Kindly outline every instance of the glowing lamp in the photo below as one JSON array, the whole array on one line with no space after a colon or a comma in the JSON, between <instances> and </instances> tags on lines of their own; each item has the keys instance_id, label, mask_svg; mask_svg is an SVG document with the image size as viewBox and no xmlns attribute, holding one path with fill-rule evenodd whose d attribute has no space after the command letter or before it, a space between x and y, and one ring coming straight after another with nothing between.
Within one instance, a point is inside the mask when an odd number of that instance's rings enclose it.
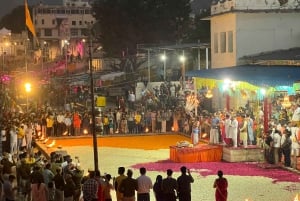
<instances>
[{"instance_id":1,"label":"glowing lamp","mask_svg":"<svg viewBox=\"0 0 300 201\"><path fill-rule=\"evenodd\" d=\"M284 99L282 103L281 102L282 107L287 108L291 107L292 104L291 103L289 99L289 96L284 96Z\"/></svg>"},{"instance_id":2,"label":"glowing lamp","mask_svg":"<svg viewBox=\"0 0 300 201\"><path fill-rule=\"evenodd\" d=\"M205 95L206 98L212 98L213 96L212 92L210 91L212 90L207 90L207 93Z\"/></svg>"},{"instance_id":3,"label":"glowing lamp","mask_svg":"<svg viewBox=\"0 0 300 201\"><path fill-rule=\"evenodd\" d=\"M84 129L83 132L83 134L87 135L88 134L88 130L86 129Z\"/></svg>"}]
</instances>

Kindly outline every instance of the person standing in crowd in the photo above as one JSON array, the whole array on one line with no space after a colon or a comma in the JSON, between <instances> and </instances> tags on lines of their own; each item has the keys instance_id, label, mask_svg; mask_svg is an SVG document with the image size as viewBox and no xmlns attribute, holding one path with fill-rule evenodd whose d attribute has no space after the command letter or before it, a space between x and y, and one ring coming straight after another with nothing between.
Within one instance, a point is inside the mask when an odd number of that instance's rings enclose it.
<instances>
[{"instance_id":1,"label":"person standing in crowd","mask_svg":"<svg viewBox=\"0 0 300 201\"><path fill-rule=\"evenodd\" d=\"M157 175L156 180L153 186L154 196L155 194L156 201L164 201L164 195L162 189L162 183L163 177L161 175Z\"/></svg>"},{"instance_id":2,"label":"person standing in crowd","mask_svg":"<svg viewBox=\"0 0 300 201\"><path fill-rule=\"evenodd\" d=\"M48 114L46 118L46 136L48 137L53 136L54 131L53 127L54 123L54 120L52 115Z\"/></svg>"},{"instance_id":3,"label":"person standing in crowd","mask_svg":"<svg viewBox=\"0 0 300 201\"><path fill-rule=\"evenodd\" d=\"M82 187L83 197L84 201L98 201L97 192L98 194L98 183L96 179L95 178L95 171L90 171L89 174L89 178L84 182Z\"/></svg>"},{"instance_id":4,"label":"person standing in crowd","mask_svg":"<svg viewBox=\"0 0 300 201\"><path fill-rule=\"evenodd\" d=\"M248 137L247 128L248 128L246 116L243 116L242 123L240 130L240 140L242 141L244 149L245 148L247 148L248 144L247 145L248 141Z\"/></svg>"},{"instance_id":5,"label":"person standing in crowd","mask_svg":"<svg viewBox=\"0 0 300 201\"><path fill-rule=\"evenodd\" d=\"M17 153L18 149L17 151L18 146L17 131L16 126L14 125L12 125L9 132L10 136L10 154L12 154L12 155L16 153Z\"/></svg>"},{"instance_id":6,"label":"person standing in crowd","mask_svg":"<svg viewBox=\"0 0 300 201\"><path fill-rule=\"evenodd\" d=\"M110 194L111 190L115 189L114 188L113 186L110 182L111 178L111 175L110 174L106 174L105 177L104 190L103 188L104 193L104 197L105 201L112 201L111 192Z\"/></svg>"},{"instance_id":7,"label":"person standing in crowd","mask_svg":"<svg viewBox=\"0 0 300 201\"><path fill-rule=\"evenodd\" d=\"M284 166L289 167L291 167L291 149L292 141L290 137L291 136L291 132L287 129L285 129L285 139L282 145L281 146L283 152L284 158Z\"/></svg>"},{"instance_id":8,"label":"person standing in crowd","mask_svg":"<svg viewBox=\"0 0 300 201\"><path fill-rule=\"evenodd\" d=\"M64 186L64 201L74 201L75 187L75 185L72 179L72 175L71 174L67 174L65 177L65 182L66 182Z\"/></svg>"},{"instance_id":9,"label":"person standing in crowd","mask_svg":"<svg viewBox=\"0 0 300 201\"><path fill-rule=\"evenodd\" d=\"M61 112L60 111L56 117L57 123L57 136L62 136L63 133L65 128L64 119L65 121L65 115Z\"/></svg>"},{"instance_id":10,"label":"person standing in crowd","mask_svg":"<svg viewBox=\"0 0 300 201\"><path fill-rule=\"evenodd\" d=\"M31 187L32 201L48 201L48 192L47 188L45 184L41 178L38 178L35 183L32 184Z\"/></svg>"},{"instance_id":11,"label":"person standing in crowd","mask_svg":"<svg viewBox=\"0 0 300 201\"><path fill-rule=\"evenodd\" d=\"M233 147L235 147L235 149L238 145L237 138L238 140L238 122L235 115L233 114L231 117L231 122L229 131L230 135L229 133L230 138L232 138L233 143Z\"/></svg>"},{"instance_id":12,"label":"person standing in crowd","mask_svg":"<svg viewBox=\"0 0 300 201\"><path fill-rule=\"evenodd\" d=\"M72 124L72 120L69 113L68 112L64 119L64 123L66 127L66 135L70 135L68 136L72 135L72 126L71 128Z\"/></svg>"},{"instance_id":13,"label":"person standing in crowd","mask_svg":"<svg viewBox=\"0 0 300 201\"><path fill-rule=\"evenodd\" d=\"M118 188L119 191L123 193L123 201L135 201L135 191L139 190L138 189L138 184L137 180L133 178L133 174L132 170L128 169L127 172L127 178L126 178L123 180Z\"/></svg>"},{"instance_id":14,"label":"person standing in crowd","mask_svg":"<svg viewBox=\"0 0 300 201\"><path fill-rule=\"evenodd\" d=\"M17 149L18 151L22 150L22 148L23 140L25 136L25 129L23 124L20 124L19 128L18 126L17 137Z\"/></svg>"},{"instance_id":15,"label":"person standing in crowd","mask_svg":"<svg viewBox=\"0 0 300 201\"><path fill-rule=\"evenodd\" d=\"M34 130L31 123L27 123L27 125L25 131L26 147L28 151L30 151L32 147L32 138L34 131Z\"/></svg>"},{"instance_id":16,"label":"person standing in crowd","mask_svg":"<svg viewBox=\"0 0 300 201\"><path fill-rule=\"evenodd\" d=\"M58 201L64 201L64 191L63 191L64 189L65 181L62 174L62 169L63 168L59 167L56 169L56 173L53 179L55 186L55 199L53 200Z\"/></svg>"},{"instance_id":17,"label":"person standing in crowd","mask_svg":"<svg viewBox=\"0 0 300 201\"><path fill-rule=\"evenodd\" d=\"M218 144L219 142L219 128L220 120L216 112L213 116L212 120L211 121L210 139L210 143L213 144Z\"/></svg>"},{"instance_id":18,"label":"person standing in crowd","mask_svg":"<svg viewBox=\"0 0 300 201\"><path fill-rule=\"evenodd\" d=\"M178 189L178 195L179 201L191 201L191 183L195 182L194 181L194 180L190 173L190 170L188 169L184 166L183 166L180 168L181 172L181 177L180 175L177 179Z\"/></svg>"},{"instance_id":19,"label":"person standing in crowd","mask_svg":"<svg viewBox=\"0 0 300 201\"><path fill-rule=\"evenodd\" d=\"M274 128L272 131L271 135L272 139L272 143L269 144L272 146L271 151L273 151L273 154L270 155L274 157L274 163L274 164L278 164L279 162L279 154L281 143L281 135L279 130L278 132L278 130ZM273 160L273 159L271 160L272 162Z\"/></svg>"},{"instance_id":20,"label":"person standing in crowd","mask_svg":"<svg viewBox=\"0 0 300 201\"><path fill-rule=\"evenodd\" d=\"M73 115L73 122L74 134L75 136L79 136L80 134L81 123L81 119L80 115L78 111L75 111Z\"/></svg>"},{"instance_id":21,"label":"person standing in crowd","mask_svg":"<svg viewBox=\"0 0 300 201\"><path fill-rule=\"evenodd\" d=\"M300 104L297 104L297 105L294 110L293 112L292 119L291 118L292 123L295 123L296 125L296 126L300 127Z\"/></svg>"},{"instance_id":22,"label":"person standing in crowd","mask_svg":"<svg viewBox=\"0 0 300 201\"><path fill-rule=\"evenodd\" d=\"M14 188L13 183L16 178L14 175L10 175L8 176L6 175L4 179L3 187L1 188L3 188L4 198L5 201L15 201L16 199L15 191L17 190L17 187L15 187Z\"/></svg>"},{"instance_id":23,"label":"person standing in crowd","mask_svg":"<svg viewBox=\"0 0 300 201\"><path fill-rule=\"evenodd\" d=\"M230 128L231 122L231 118L229 114L226 114L225 117L224 124L225 130L225 134L226 138L229 138Z\"/></svg>"},{"instance_id":24,"label":"person standing in crowd","mask_svg":"<svg viewBox=\"0 0 300 201\"><path fill-rule=\"evenodd\" d=\"M300 139L298 139L299 127L297 127L297 123L293 122L291 124L291 134L292 146L291 155L295 156L299 156L299 150L300 146L299 145L299 141Z\"/></svg>"},{"instance_id":25,"label":"person standing in crowd","mask_svg":"<svg viewBox=\"0 0 300 201\"><path fill-rule=\"evenodd\" d=\"M124 167L120 167L119 166L118 171L119 176L116 177L114 183L114 188L116 192L116 195L117 201L122 201L123 199L123 193L119 191L119 187L122 182L125 178L127 178L124 173L125 173L125 169Z\"/></svg>"},{"instance_id":26,"label":"person standing in crowd","mask_svg":"<svg viewBox=\"0 0 300 201\"><path fill-rule=\"evenodd\" d=\"M215 188L215 201L227 201L228 194L227 190L228 186L228 182L226 178L223 177L223 173L220 169L217 174L218 176L218 178L214 180L213 188Z\"/></svg>"},{"instance_id":27,"label":"person standing in crowd","mask_svg":"<svg viewBox=\"0 0 300 201\"><path fill-rule=\"evenodd\" d=\"M141 175L137 178L138 186L137 197L137 201L150 201L150 191L153 187L152 181L150 177L146 176L146 169L145 167L141 167L140 169L140 173Z\"/></svg>"},{"instance_id":28,"label":"person standing in crowd","mask_svg":"<svg viewBox=\"0 0 300 201\"><path fill-rule=\"evenodd\" d=\"M249 114L246 115L247 121L247 127L248 137L249 145L253 145L255 141L254 138L254 133L253 129L254 125L253 119L251 118Z\"/></svg>"},{"instance_id":29,"label":"person standing in crowd","mask_svg":"<svg viewBox=\"0 0 300 201\"><path fill-rule=\"evenodd\" d=\"M164 195L164 200L172 201L176 201L178 186L176 179L175 180L172 176L173 172L171 169L168 169L167 172L167 176L162 182L162 188Z\"/></svg>"},{"instance_id":30,"label":"person standing in crowd","mask_svg":"<svg viewBox=\"0 0 300 201\"><path fill-rule=\"evenodd\" d=\"M74 182L75 186L74 199L74 201L79 201L79 200L81 193L81 182L83 178L84 170L83 171L80 165L76 165L74 172L73 170L72 178Z\"/></svg>"},{"instance_id":31,"label":"person standing in crowd","mask_svg":"<svg viewBox=\"0 0 300 201\"><path fill-rule=\"evenodd\" d=\"M48 162L45 166L45 167L42 174L43 174L44 182L47 187L48 185L48 183L53 181L54 175L52 171L51 170L51 164L49 163Z\"/></svg>"}]
</instances>

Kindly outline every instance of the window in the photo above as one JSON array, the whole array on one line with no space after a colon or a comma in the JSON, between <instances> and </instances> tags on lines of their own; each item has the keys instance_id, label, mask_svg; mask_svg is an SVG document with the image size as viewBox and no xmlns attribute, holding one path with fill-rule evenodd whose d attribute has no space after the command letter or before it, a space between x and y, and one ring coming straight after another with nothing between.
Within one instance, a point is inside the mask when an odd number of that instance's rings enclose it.
<instances>
[{"instance_id":1,"label":"window","mask_svg":"<svg viewBox=\"0 0 300 201\"><path fill-rule=\"evenodd\" d=\"M233 52L233 32L232 31L228 31L228 52Z\"/></svg>"},{"instance_id":2,"label":"window","mask_svg":"<svg viewBox=\"0 0 300 201\"><path fill-rule=\"evenodd\" d=\"M220 49L221 53L225 53L226 51L226 32L221 32L220 37Z\"/></svg>"},{"instance_id":3,"label":"window","mask_svg":"<svg viewBox=\"0 0 300 201\"><path fill-rule=\"evenodd\" d=\"M214 33L214 53L218 53L218 33Z\"/></svg>"},{"instance_id":4,"label":"window","mask_svg":"<svg viewBox=\"0 0 300 201\"><path fill-rule=\"evenodd\" d=\"M45 29L44 31L44 35L47 36L52 36L52 29Z\"/></svg>"},{"instance_id":5,"label":"window","mask_svg":"<svg viewBox=\"0 0 300 201\"><path fill-rule=\"evenodd\" d=\"M79 21L79 25L82 25L82 21Z\"/></svg>"},{"instance_id":6,"label":"window","mask_svg":"<svg viewBox=\"0 0 300 201\"><path fill-rule=\"evenodd\" d=\"M43 18L41 21L42 26L43 25L44 25L45 22Z\"/></svg>"},{"instance_id":7,"label":"window","mask_svg":"<svg viewBox=\"0 0 300 201\"><path fill-rule=\"evenodd\" d=\"M75 26L76 25L76 21L72 21L72 25Z\"/></svg>"},{"instance_id":8,"label":"window","mask_svg":"<svg viewBox=\"0 0 300 201\"><path fill-rule=\"evenodd\" d=\"M78 29L71 29L70 32L71 32L71 36L78 36Z\"/></svg>"},{"instance_id":9,"label":"window","mask_svg":"<svg viewBox=\"0 0 300 201\"><path fill-rule=\"evenodd\" d=\"M88 29L84 28L86 29L81 29L81 35L84 36L88 36Z\"/></svg>"}]
</instances>

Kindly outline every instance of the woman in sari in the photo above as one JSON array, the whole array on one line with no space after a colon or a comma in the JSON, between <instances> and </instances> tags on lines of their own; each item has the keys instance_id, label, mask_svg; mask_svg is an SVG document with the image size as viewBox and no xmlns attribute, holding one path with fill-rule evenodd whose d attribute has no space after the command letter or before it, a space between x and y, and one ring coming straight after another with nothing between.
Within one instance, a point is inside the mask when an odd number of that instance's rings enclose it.
<instances>
[{"instance_id":1,"label":"woman in sari","mask_svg":"<svg viewBox=\"0 0 300 201\"><path fill-rule=\"evenodd\" d=\"M216 189L215 194L215 200L218 201L227 201L227 197L228 193L227 192L228 184L227 179L223 177L223 173L220 169L217 174L218 174L218 178L215 181L213 187Z\"/></svg>"}]
</instances>

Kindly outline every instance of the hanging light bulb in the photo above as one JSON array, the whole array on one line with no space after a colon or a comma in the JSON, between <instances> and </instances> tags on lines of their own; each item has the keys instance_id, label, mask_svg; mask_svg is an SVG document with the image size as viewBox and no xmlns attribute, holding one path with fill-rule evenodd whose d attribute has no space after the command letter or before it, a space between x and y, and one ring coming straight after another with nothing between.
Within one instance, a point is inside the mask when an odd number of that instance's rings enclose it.
<instances>
[{"instance_id":1,"label":"hanging light bulb","mask_svg":"<svg viewBox=\"0 0 300 201\"><path fill-rule=\"evenodd\" d=\"M213 96L212 91L209 89L208 89L206 94L205 95L206 98L212 98Z\"/></svg>"}]
</instances>

